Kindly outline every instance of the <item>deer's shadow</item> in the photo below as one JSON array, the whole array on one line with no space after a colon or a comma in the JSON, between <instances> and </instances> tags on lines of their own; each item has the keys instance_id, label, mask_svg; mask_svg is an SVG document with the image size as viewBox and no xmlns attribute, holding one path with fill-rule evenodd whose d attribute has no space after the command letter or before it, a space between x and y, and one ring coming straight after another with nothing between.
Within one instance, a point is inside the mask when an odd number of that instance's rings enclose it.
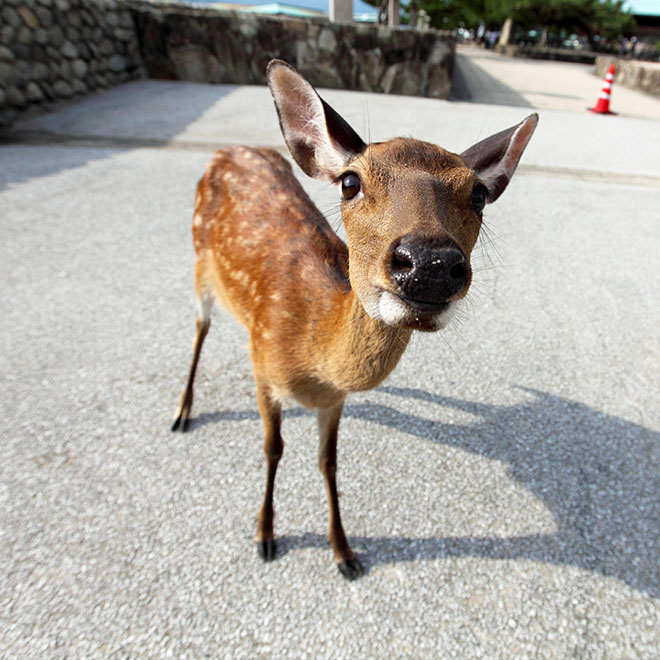
<instances>
[{"instance_id":1,"label":"deer's shadow","mask_svg":"<svg viewBox=\"0 0 660 660\"><path fill-rule=\"evenodd\" d=\"M580 403L535 390L525 389L529 399L516 405L502 406L466 401L411 388L381 387L380 391L401 397L422 400L431 405L458 409L478 417L479 421L463 426L434 421L380 404L370 403L347 405L343 416L371 421L423 439L445 444L505 463L511 476L542 501L553 515L557 529L556 533L515 536L411 538L397 537L350 537L354 549L367 553L364 559L367 565L426 559L478 556L494 559L526 559L578 567L620 580L637 590L660 598L660 433L620 418L602 413ZM305 547L326 547L326 538L316 534L282 537L279 548L282 553ZM197 418L194 426L222 419L258 419L257 411L227 411ZM288 412L289 416L309 415L307 411L296 409Z\"/></svg>"}]
</instances>

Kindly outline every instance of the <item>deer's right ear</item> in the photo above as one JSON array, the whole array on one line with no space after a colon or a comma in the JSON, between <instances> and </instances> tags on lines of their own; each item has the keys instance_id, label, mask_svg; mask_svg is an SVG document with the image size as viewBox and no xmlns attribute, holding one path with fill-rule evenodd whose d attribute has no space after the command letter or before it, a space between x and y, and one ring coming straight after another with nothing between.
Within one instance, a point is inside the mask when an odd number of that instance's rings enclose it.
<instances>
[{"instance_id":1,"label":"deer's right ear","mask_svg":"<svg viewBox=\"0 0 660 660\"><path fill-rule=\"evenodd\" d=\"M538 123L538 114L533 113L517 125L486 138L464 151L461 155L466 165L475 171L485 184L488 191L487 202L494 202L502 193L507 186L530 139Z\"/></svg>"},{"instance_id":2,"label":"deer's right ear","mask_svg":"<svg viewBox=\"0 0 660 660\"><path fill-rule=\"evenodd\" d=\"M333 180L339 175L347 162L355 155L363 151L366 145L345 120L325 102L320 97L311 85L291 66L280 60L271 60L267 68L267 79L276 107L282 132L287 145L294 159L306 174L311 177Z\"/></svg>"}]
</instances>

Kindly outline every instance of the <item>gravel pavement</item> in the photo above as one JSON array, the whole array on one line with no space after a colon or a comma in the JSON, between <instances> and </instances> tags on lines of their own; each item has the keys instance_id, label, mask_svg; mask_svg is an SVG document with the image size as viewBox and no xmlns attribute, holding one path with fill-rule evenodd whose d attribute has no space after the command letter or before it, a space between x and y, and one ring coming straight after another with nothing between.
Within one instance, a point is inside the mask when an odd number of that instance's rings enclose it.
<instances>
[{"instance_id":1,"label":"gravel pavement","mask_svg":"<svg viewBox=\"0 0 660 660\"><path fill-rule=\"evenodd\" d=\"M293 404L287 408L283 431L286 445L275 492L280 558L265 566L258 557L252 538L266 474L245 331L218 309L200 362L191 432L173 435L168 428L189 366L194 320L190 226L196 181L217 144L243 142L283 146L266 89L141 81L81 101L55 113L16 125L0 149L0 270L3 286L0 320L2 391L0 410L6 429L0 457L0 658L210 657L215 658L660 658L660 304L660 159L660 121L545 110L519 171L503 196L486 214L486 231L475 253L475 280L466 313L443 333L415 338L395 372L378 390L350 397L340 429L339 478L345 528L369 574L352 584L340 579L327 544L325 491L316 466L316 418ZM525 108L333 92L324 96L372 141L409 133L458 150L525 117ZM337 202L328 186L304 183L336 226Z\"/></svg>"}]
</instances>

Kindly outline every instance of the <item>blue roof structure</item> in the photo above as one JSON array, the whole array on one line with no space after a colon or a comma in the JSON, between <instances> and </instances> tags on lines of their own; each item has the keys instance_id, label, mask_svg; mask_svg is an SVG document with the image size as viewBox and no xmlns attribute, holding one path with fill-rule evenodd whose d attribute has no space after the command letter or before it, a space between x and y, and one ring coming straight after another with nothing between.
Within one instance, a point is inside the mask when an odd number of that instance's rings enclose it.
<instances>
[{"instance_id":1,"label":"blue roof structure","mask_svg":"<svg viewBox=\"0 0 660 660\"><path fill-rule=\"evenodd\" d=\"M243 4L256 6L276 4L292 8L295 7L305 10L312 10L321 11L327 14L329 9L329 0L287 0L286 5L271 2L271 0L227 0ZM377 9L361 0L353 0L353 9L354 15L377 15ZM212 5L224 0L182 0L185 4ZM269 12L260 12L264 14ZM299 14L290 14L293 15L301 15Z\"/></svg>"},{"instance_id":2,"label":"blue roof structure","mask_svg":"<svg viewBox=\"0 0 660 660\"><path fill-rule=\"evenodd\" d=\"M322 14L317 10L307 9L300 7L287 4L276 3L257 4L246 7L242 7L240 11L258 14L269 15L280 15L300 17L317 17Z\"/></svg>"}]
</instances>

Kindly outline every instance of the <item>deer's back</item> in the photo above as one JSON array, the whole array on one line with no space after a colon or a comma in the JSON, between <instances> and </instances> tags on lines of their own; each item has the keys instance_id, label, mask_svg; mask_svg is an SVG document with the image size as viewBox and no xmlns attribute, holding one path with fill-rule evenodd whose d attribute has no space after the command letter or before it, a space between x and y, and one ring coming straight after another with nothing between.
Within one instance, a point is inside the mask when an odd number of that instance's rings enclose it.
<instances>
[{"instance_id":1,"label":"deer's back","mask_svg":"<svg viewBox=\"0 0 660 660\"><path fill-rule=\"evenodd\" d=\"M280 325L290 319L292 325L304 322L306 317L314 316L314 305L328 305L331 298L349 289L347 249L309 198L293 174L290 164L274 150L261 148L231 147L217 151L198 185L193 224L193 237L198 260L198 295L200 285L214 291L236 317L254 333L259 325L272 326L274 315Z\"/></svg>"}]
</instances>

